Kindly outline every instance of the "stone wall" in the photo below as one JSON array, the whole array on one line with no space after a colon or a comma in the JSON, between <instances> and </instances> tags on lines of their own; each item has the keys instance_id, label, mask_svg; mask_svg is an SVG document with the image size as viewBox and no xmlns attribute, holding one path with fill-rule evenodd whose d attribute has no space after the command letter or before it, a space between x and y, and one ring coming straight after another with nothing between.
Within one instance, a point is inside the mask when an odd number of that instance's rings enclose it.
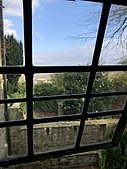
<instances>
[{"instance_id":1,"label":"stone wall","mask_svg":"<svg viewBox=\"0 0 127 169\"><path fill-rule=\"evenodd\" d=\"M34 126L34 149L35 153L62 148L66 148L75 144L77 134L80 122L78 121L71 121L69 122L62 122L43 124L39 124ZM14 166L14 169L42 169L40 168L49 169L72 169L70 168L77 169L98 169L98 154L99 153L95 152L84 153L75 155L61 157L61 158L50 159L29 164L23 165ZM86 125L81 142L82 144L86 144L99 142L104 140L106 127L108 122L107 121L92 120L86 121ZM10 131L11 131L11 136L12 154L14 157L27 154L27 130L26 126L21 126L23 127L12 127ZM110 126L114 124L113 120L113 124L111 122Z\"/></svg>"},{"instance_id":2,"label":"stone wall","mask_svg":"<svg viewBox=\"0 0 127 169\"><path fill-rule=\"evenodd\" d=\"M49 159L42 161L35 162L22 165L18 165L13 169L43 169L41 168L46 169L99 169L98 162L98 154L96 153L83 153L81 154L72 155L68 156L64 156L60 158L55 158Z\"/></svg>"},{"instance_id":3,"label":"stone wall","mask_svg":"<svg viewBox=\"0 0 127 169\"><path fill-rule=\"evenodd\" d=\"M33 134L34 142L34 149L35 153L48 151L51 150L55 150L61 148L66 148L74 145L75 143L78 130L80 123L80 121L70 121L68 122L61 122L42 124L34 125L34 130ZM48 159L43 161L39 161L22 165L19 165L11 167L11 169L65 169L99 169L98 162L98 152L90 152L88 153L82 153L74 155L59 157L61 158L56 158ZM90 120L86 122L85 130L83 132L83 136L81 142L82 144L86 144L100 142L104 140L105 136L105 132L108 126L114 125L118 121L114 120L109 120L105 119L107 120ZM28 154L27 153L27 130L26 126L20 126L16 127L10 127L11 145L12 156L15 157ZM10 120L15 119L21 119L23 118L21 113L20 113L17 105L13 105L13 107L9 109ZM4 138L3 141L4 143Z\"/></svg>"},{"instance_id":4,"label":"stone wall","mask_svg":"<svg viewBox=\"0 0 127 169\"><path fill-rule=\"evenodd\" d=\"M73 146L75 143L79 126L80 122L78 121L74 121L76 122L69 121L71 122L62 122L43 124L39 124L34 126L33 139L34 137L34 150L37 154L39 152L53 150L61 148L66 148L69 146ZM21 126L23 127L11 127L10 132L11 130L11 139L12 149L12 153L14 156L21 155L25 155L27 152L27 131L26 126ZM102 125L103 124L96 124L88 122L87 123L85 129L83 133L83 138L82 136L81 144L85 144L94 143L98 142L103 141L106 128L106 124Z\"/></svg>"}]
</instances>

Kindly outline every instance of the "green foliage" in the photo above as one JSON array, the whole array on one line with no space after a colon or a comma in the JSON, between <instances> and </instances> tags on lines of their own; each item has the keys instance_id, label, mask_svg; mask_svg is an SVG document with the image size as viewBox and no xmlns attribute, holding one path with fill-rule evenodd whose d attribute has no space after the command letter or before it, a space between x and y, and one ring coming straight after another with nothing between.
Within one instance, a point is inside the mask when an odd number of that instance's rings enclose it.
<instances>
[{"instance_id":1,"label":"green foliage","mask_svg":"<svg viewBox=\"0 0 127 169\"><path fill-rule=\"evenodd\" d=\"M23 63L23 50L22 43L21 41L17 41L14 37L13 35L9 35L5 36L5 46L6 62L7 66L13 66L22 65ZM11 96L11 94L16 93L18 90L18 81L20 76L21 76L20 74L16 75L9 74L8 76L7 74L7 79L8 79L7 83L8 95Z\"/></svg>"},{"instance_id":2,"label":"green foliage","mask_svg":"<svg viewBox=\"0 0 127 169\"><path fill-rule=\"evenodd\" d=\"M74 114L81 113L82 109L83 101L82 99L67 99L69 100L65 100L63 104L63 112L65 115L70 114Z\"/></svg>"},{"instance_id":3,"label":"green foliage","mask_svg":"<svg viewBox=\"0 0 127 169\"><path fill-rule=\"evenodd\" d=\"M64 92L68 94L74 94L85 93L86 91L87 84L88 78L88 73L84 73L80 72L81 73L68 73L64 74L63 80L63 84Z\"/></svg>"},{"instance_id":4,"label":"green foliage","mask_svg":"<svg viewBox=\"0 0 127 169\"><path fill-rule=\"evenodd\" d=\"M17 86L17 92L16 92L12 94L11 93L11 98L24 98L26 94L24 93L26 93L25 84L26 83L18 83ZM22 102L21 104L20 102L20 110L24 116L25 114L26 116L26 103ZM11 106L11 105L10 104L10 106Z\"/></svg>"},{"instance_id":5,"label":"green foliage","mask_svg":"<svg viewBox=\"0 0 127 169\"><path fill-rule=\"evenodd\" d=\"M34 85L34 95L37 96L46 96L55 95L59 95L61 93L60 89L59 89L51 84L49 83L41 83ZM54 112L58 113L58 102L56 100L52 100L50 101L36 101L34 104L34 108L35 112Z\"/></svg>"},{"instance_id":6,"label":"green foliage","mask_svg":"<svg viewBox=\"0 0 127 169\"><path fill-rule=\"evenodd\" d=\"M84 73L80 72L81 73L70 73L56 74L52 76L52 83L61 90L63 94L78 94L85 93L86 91L87 84L88 78L88 73ZM63 101L63 114L73 114L80 113L82 109L83 101L83 99L68 99Z\"/></svg>"},{"instance_id":7,"label":"green foliage","mask_svg":"<svg viewBox=\"0 0 127 169\"><path fill-rule=\"evenodd\" d=\"M71 73L57 74L53 76L52 80L54 85L62 89L63 90L63 94L77 94L86 93L87 86L89 75L88 73L83 73L79 72L81 73ZM103 111L110 110L113 100L113 98L109 97L99 97L97 98L92 98L90 101L90 103L88 111L90 112ZM112 88L112 84L108 79L108 77L106 73L98 73L97 72L96 77L92 91L94 93L102 93L106 91L110 91ZM63 108L64 114L70 114L81 113L84 102L83 99L70 99L63 101Z\"/></svg>"},{"instance_id":8,"label":"green foliage","mask_svg":"<svg viewBox=\"0 0 127 169\"><path fill-rule=\"evenodd\" d=\"M102 169L110 169L108 168L115 169L126 169L127 165L127 128L126 128L120 141L120 142L117 147L103 150L102 153ZM108 130L107 137L109 139L111 138L113 133L113 129L111 128L109 132Z\"/></svg>"},{"instance_id":9,"label":"green foliage","mask_svg":"<svg viewBox=\"0 0 127 169\"><path fill-rule=\"evenodd\" d=\"M119 91L123 92L127 91L127 72L120 72L122 73L117 73L117 76L113 77L115 78L112 78L111 82L113 86L113 90L115 91ZM127 98L126 95L122 95L124 96L118 96L114 99L113 106L115 108L119 109L123 108L124 104L125 103Z\"/></svg>"},{"instance_id":10,"label":"green foliage","mask_svg":"<svg viewBox=\"0 0 127 169\"><path fill-rule=\"evenodd\" d=\"M111 97L100 97L94 98L95 97L91 98L89 107L88 111L91 112L95 112L106 111L111 110L112 102L113 102L113 98ZM109 92L111 91L113 87L112 88L112 84L108 79L107 73L99 72L96 75L96 76L93 87L92 92L95 93L100 93Z\"/></svg>"}]
</instances>

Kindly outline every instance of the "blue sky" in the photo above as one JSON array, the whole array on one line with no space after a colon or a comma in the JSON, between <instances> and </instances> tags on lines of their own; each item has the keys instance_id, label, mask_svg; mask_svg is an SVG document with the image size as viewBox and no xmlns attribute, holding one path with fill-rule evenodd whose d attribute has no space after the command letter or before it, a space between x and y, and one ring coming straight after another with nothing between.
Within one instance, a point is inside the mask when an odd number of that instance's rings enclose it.
<instances>
[{"instance_id":1,"label":"blue sky","mask_svg":"<svg viewBox=\"0 0 127 169\"><path fill-rule=\"evenodd\" d=\"M65 0L33 0L33 33L32 31L33 37L33 64L38 65L71 65L83 65L90 64L92 57L94 49L95 40L99 22L101 9L102 5L100 4L79 1L73 2L69 2ZM5 34L11 34L13 33L17 40L23 40L23 24L22 19L23 21L22 10L22 0L4 0L4 4L5 8L4 10L5 30ZM102 51L101 57L101 63L111 63L114 59L116 63L116 61L119 56L120 50L117 46L112 51L108 48ZM80 35L86 37L83 39L79 38Z\"/></svg>"}]
</instances>

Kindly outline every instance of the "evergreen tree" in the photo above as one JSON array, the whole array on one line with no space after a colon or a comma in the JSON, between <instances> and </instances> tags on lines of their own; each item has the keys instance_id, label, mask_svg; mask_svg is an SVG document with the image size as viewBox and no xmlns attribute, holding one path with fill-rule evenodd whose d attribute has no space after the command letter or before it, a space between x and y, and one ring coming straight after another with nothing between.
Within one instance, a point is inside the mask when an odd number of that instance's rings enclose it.
<instances>
[{"instance_id":1,"label":"evergreen tree","mask_svg":"<svg viewBox=\"0 0 127 169\"><path fill-rule=\"evenodd\" d=\"M5 48L6 64L8 66L16 66L23 65L23 46L21 41L17 41L14 37L13 35L6 35L5 38ZM8 80L7 83L8 94L11 98L11 94L15 93L16 92L17 92L18 83L19 77L22 75L18 74L8 74L7 77Z\"/></svg>"}]
</instances>

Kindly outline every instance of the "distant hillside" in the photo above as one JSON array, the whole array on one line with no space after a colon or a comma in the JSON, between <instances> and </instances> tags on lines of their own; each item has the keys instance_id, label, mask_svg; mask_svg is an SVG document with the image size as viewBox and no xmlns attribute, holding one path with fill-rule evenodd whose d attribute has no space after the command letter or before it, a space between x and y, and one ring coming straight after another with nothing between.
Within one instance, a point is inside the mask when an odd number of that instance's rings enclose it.
<instances>
[{"instance_id":1,"label":"distant hillside","mask_svg":"<svg viewBox=\"0 0 127 169\"><path fill-rule=\"evenodd\" d=\"M50 82L51 78L51 74L48 74L41 73L34 75L34 79L33 77L34 83L41 82ZM21 76L19 79L19 83L21 83L25 82L25 77L26 76L22 75Z\"/></svg>"}]
</instances>

